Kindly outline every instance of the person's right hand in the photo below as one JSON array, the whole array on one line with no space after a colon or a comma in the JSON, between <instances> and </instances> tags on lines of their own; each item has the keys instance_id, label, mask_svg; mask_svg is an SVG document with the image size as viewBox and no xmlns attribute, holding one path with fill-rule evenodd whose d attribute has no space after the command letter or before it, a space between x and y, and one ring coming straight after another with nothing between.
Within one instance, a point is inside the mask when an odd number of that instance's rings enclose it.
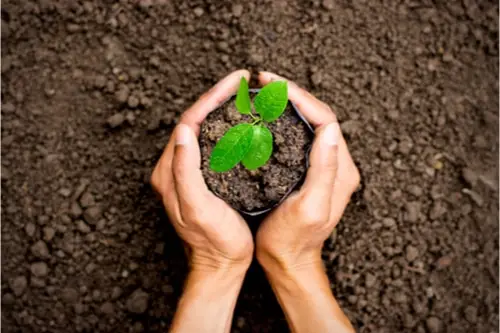
<instances>
[{"instance_id":1,"label":"person's right hand","mask_svg":"<svg viewBox=\"0 0 500 333\"><path fill-rule=\"evenodd\" d=\"M324 241L328 238L339 221L353 193L359 185L360 175L351 157L336 118L330 107L299 87L295 83L288 81L289 98L296 106L301 113L315 129L315 137L310 155L309 166L304 184L299 191L295 192L270 214L263 222L258 231L256 239L256 254L259 261L267 271L277 268L287 270L301 269L321 262L321 251ZM287 80L272 73L262 71L259 76L260 83L264 85L272 81Z\"/></svg>"}]
</instances>

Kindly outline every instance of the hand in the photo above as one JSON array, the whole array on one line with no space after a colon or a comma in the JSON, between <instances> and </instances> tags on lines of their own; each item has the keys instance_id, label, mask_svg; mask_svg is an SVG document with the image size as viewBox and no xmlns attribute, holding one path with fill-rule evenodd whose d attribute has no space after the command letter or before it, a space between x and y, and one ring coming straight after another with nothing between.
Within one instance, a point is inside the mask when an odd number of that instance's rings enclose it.
<instances>
[{"instance_id":1,"label":"hand","mask_svg":"<svg viewBox=\"0 0 500 333\"><path fill-rule=\"evenodd\" d=\"M160 196L167 212L170 220L180 237L186 244L191 252L189 258L191 269L204 271L219 270L226 270L236 268L246 271L251 261L253 253L253 242L251 233L245 221L238 213L210 191L205 183L200 169L201 161L200 151L197 138L199 134L201 124L209 113L230 97L236 93L241 77L249 79L250 73L244 69L232 73L216 84L211 90L206 93L190 108L184 112L168 143L164 152L152 173L151 182L153 187Z\"/></svg>"},{"instance_id":2,"label":"hand","mask_svg":"<svg viewBox=\"0 0 500 333\"><path fill-rule=\"evenodd\" d=\"M339 306L333 295L321 259L321 251L324 241L328 238L339 221L350 198L360 181L359 173L350 155L335 116L329 107L292 82L288 82L289 99L295 104L301 113L315 129L315 137L309 159L309 166L304 184L301 189L290 196L264 220L258 231L256 241L257 257L266 272L272 287L284 312L292 332L354 332L352 325ZM264 85L273 80L286 80L269 72L260 72L259 82Z\"/></svg>"},{"instance_id":3,"label":"hand","mask_svg":"<svg viewBox=\"0 0 500 333\"><path fill-rule=\"evenodd\" d=\"M359 184L360 180L360 175L349 153L346 143L343 138L335 115L329 107L306 91L300 88L294 82L288 82L289 98L297 107L301 113L315 129L315 137L309 159L310 164L305 181L301 189L291 195L265 219L258 231L256 239L257 257L266 270L278 265L280 269L291 270L313 265L321 261L321 251L324 241L328 238L339 221L353 193ZM274 80L286 80L274 74L266 72L261 72L259 78L260 83L264 85Z\"/></svg>"}]
</instances>

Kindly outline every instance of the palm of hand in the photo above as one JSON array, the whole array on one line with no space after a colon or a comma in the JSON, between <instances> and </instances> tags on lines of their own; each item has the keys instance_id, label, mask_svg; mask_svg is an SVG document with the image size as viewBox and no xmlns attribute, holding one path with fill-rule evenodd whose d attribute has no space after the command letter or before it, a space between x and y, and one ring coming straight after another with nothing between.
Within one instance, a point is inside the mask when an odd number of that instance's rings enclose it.
<instances>
[{"instance_id":1,"label":"palm of hand","mask_svg":"<svg viewBox=\"0 0 500 333\"><path fill-rule=\"evenodd\" d=\"M194 263L202 265L223 265L232 263L247 262L253 253L253 241L251 233L245 221L237 212L216 196L210 193L208 196L205 208L192 216L186 216L182 218L175 219L174 225L179 235L193 250L191 260Z\"/></svg>"}]
</instances>

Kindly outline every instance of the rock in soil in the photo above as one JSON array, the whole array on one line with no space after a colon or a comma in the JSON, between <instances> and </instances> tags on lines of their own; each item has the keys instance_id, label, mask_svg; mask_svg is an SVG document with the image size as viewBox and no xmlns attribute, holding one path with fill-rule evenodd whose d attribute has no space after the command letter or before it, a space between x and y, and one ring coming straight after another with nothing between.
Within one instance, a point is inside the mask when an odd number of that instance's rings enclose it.
<instances>
[{"instance_id":1,"label":"rock in soil","mask_svg":"<svg viewBox=\"0 0 500 333\"><path fill-rule=\"evenodd\" d=\"M48 267L48 265L44 262L34 262L36 263L32 263L30 267L30 270L32 274L38 277L43 277L47 275L49 270Z\"/></svg>"},{"instance_id":2,"label":"rock in soil","mask_svg":"<svg viewBox=\"0 0 500 333\"><path fill-rule=\"evenodd\" d=\"M11 280L9 285L11 289L15 296L21 296L24 292L27 286L27 280L25 276L18 276Z\"/></svg>"},{"instance_id":3,"label":"rock in soil","mask_svg":"<svg viewBox=\"0 0 500 333\"><path fill-rule=\"evenodd\" d=\"M31 246L31 253L37 258L45 259L49 257L50 255L48 248L45 242L40 240Z\"/></svg>"},{"instance_id":4,"label":"rock in soil","mask_svg":"<svg viewBox=\"0 0 500 333\"><path fill-rule=\"evenodd\" d=\"M125 116L121 113L117 113L111 116L107 119L107 123L111 128L115 128L121 125L125 120Z\"/></svg>"},{"instance_id":5,"label":"rock in soil","mask_svg":"<svg viewBox=\"0 0 500 333\"><path fill-rule=\"evenodd\" d=\"M83 214L83 216L86 222L92 225L95 225L101 217L102 215L102 210L99 206L95 206L86 209Z\"/></svg>"},{"instance_id":6,"label":"rock in soil","mask_svg":"<svg viewBox=\"0 0 500 333\"><path fill-rule=\"evenodd\" d=\"M438 333L442 331L442 324L440 320L438 318L434 317L428 317L426 321L426 325L429 332L430 333Z\"/></svg>"},{"instance_id":7,"label":"rock in soil","mask_svg":"<svg viewBox=\"0 0 500 333\"><path fill-rule=\"evenodd\" d=\"M141 289L137 289L130 295L126 302L126 304L127 310L131 312L131 313L140 314L144 313L147 309L148 307L149 295Z\"/></svg>"}]
</instances>

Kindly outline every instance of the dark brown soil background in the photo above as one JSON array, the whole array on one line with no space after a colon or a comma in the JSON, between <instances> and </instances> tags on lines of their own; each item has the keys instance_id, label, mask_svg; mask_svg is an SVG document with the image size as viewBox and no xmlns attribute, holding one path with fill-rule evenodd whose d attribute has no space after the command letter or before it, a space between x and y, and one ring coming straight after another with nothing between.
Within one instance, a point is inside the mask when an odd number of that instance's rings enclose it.
<instances>
[{"instance_id":1,"label":"dark brown soil background","mask_svg":"<svg viewBox=\"0 0 500 333\"><path fill-rule=\"evenodd\" d=\"M498 332L498 1L352 1L348 0L290 1L154 1L39 1L3 0L2 5L2 203L2 332L164 332L171 322L186 270L181 246L146 181L166 142L178 116L219 78L235 68L268 69L294 79L336 109L353 156L362 173L363 186L350 205L335 235L325 244L324 257L334 292L360 332ZM286 322L258 265L252 266L235 310L234 332L286 332Z\"/></svg>"},{"instance_id":2,"label":"dark brown soil background","mask_svg":"<svg viewBox=\"0 0 500 333\"><path fill-rule=\"evenodd\" d=\"M274 122L265 124L273 135L273 153L269 161L263 167L250 171L243 167L241 163L229 171L222 173L211 171L209 165L211 152L218 140L234 125L251 121L251 117L240 114L235 107L235 98L231 98L218 109L211 113L202 125L200 137L200 147L202 154L202 168L203 174L209 188L235 208L248 212L253 212L266 209L276 204L300 182L306 170L306 155L312 142L313 133L299 117L289 102L283 115ZM257 94L252 94L252 100Z\"/></svg>"}]
</instances>

